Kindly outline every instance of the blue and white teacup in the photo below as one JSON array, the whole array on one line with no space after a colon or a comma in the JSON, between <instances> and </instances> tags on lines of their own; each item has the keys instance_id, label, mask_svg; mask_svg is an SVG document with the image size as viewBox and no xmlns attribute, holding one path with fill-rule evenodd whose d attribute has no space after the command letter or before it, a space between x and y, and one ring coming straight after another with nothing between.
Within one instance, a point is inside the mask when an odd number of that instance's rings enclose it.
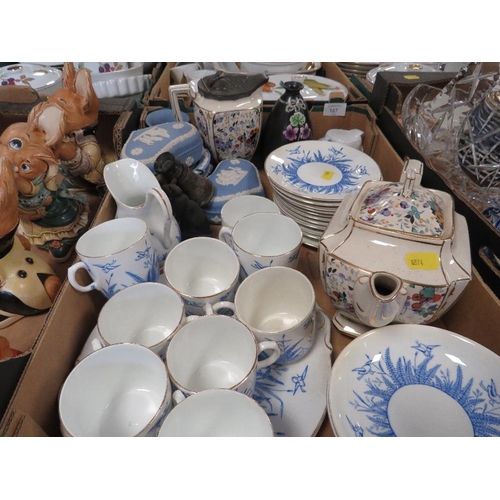
<instances>
[{"instance_id":1,"label":"blue and white teacup","mask_svg":"<svg viewBox=\"0 0 500 500\"><path fill-rule=\"evenodd\" d=\"M282 266L297 269L303 236L300 226L291 218L279 213L265 212L267 213L255 213L244 217L237 221L232 229L225 226L221 227L219 234L219 239L231 247L238 258L241 265L243 278L261 269L273 266Z\"/></svg>"},{"instance_id":2,"label":"blue and white teacup","mask_svg":"<svg viewBox=\"0 0 500 500\"><path fill-rule=\"evenodd\" d=\"M80 261L72 265L68 270L68 280L73 288L81 292L87 292L98 289L108 299L123 289L139 283L159 281L160 273L157 254L153 247L152 240L147 224L142 219L132 218L115 219L101 223L93 227L80 237L75 248ZM87 285L82 285L79 281L77 272L81 269L85 270L93 281Z\"/></svg>"},{"instance_id":3,"label":"blue and white teacup","mask_svg":"<svg viewBox=\"0 0 500 500\"><path fill-rule=\"evenodd\" d=\"M208 307L220 301L233 300L239 283L240 264L236 255L229 246L215 238L199 236L185 240L174 247L167 256L164 266L164 276L166 283L180 295L184 302L187 315L205 315Z\"/></svg>"}]
</instances>

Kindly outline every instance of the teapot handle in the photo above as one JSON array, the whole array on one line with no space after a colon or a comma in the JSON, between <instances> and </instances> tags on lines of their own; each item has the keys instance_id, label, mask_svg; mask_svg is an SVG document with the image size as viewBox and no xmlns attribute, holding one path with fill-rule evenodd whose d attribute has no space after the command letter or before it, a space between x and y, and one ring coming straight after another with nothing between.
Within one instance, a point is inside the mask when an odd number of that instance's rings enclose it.
<instances>
[{"instance_id":1,"label":"teapot handle","mask_svg":"<svg viewBox=\"0 0 500 500\"><path fill-rule=\"evenodd\" d=\"M179 84L177 85L171 85L168 90L169 94L169 98L171 106L177 121L181 122L183 121L180 108L178 98L182 95L186 96L193 97L192 93L192 89L190 84Z\"/></svg>"},{"instance_id":2,"label":"teapot handle","mask_svg":"<svg viewBox=\"0 0 500 500\"><path fill-rule=\"evenodd\" d=\"M405 163L403 169L400 179L400 182L404 184L403 187L403 196L408 197L413 193L415 187L420 186L423 174L423 164L420 160L408 159Z\"/></svg>"}]
</instances>

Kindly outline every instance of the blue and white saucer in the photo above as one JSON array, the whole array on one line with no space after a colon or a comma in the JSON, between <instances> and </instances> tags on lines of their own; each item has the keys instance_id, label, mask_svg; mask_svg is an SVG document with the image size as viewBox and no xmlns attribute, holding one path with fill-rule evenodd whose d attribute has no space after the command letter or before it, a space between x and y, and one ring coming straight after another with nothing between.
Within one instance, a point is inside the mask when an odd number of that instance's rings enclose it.
<instances>
[{"instance_id":1,"label":"blue and white saucer","mask_svg":"<svg viewBox=\"0 0 500 500\"><path fill-rule=\"evenodd\" d=\"M371 330L355 338L337 357L332 368L327 390L328 414L334 434L341 437L387 437L392 436L415 437L459 437L500 436L500 357L485 347L465 337L447 330L427 325L394 324Z\"/></svg>"},{"instance_id":2,"label":"blue and white saucer","mask_svg":"<svg viewBox=\"0 0 500 500\"><path fill-rule=\"evenodd\" d=\"M272 423L275 437L310 437L316 435L320 428L326 415L326 390L332 364L332 347L330 342L331 324L326 314L318 308L316 315L316 330L314 344L310 351L301 359L293 363L283 365L273 364L266 368L258 370L255 391L253 397L266 412Z\"/></svg>"},{"instance_id":3,"label":"blue and white saucer","mask_svg":"<svg viewBox=\"0 0 500 500\"><path fill-rule=\"evenodd\" d=\"M348 194L359 190L364 183L369 180L382 180L382 175L379 166L369 155L356 149L334 142L315 140L291 143L276 149L265 160L264 168L269 180L272 185L298 199L303 199L323 203L338 203Z\"/></svg>"}]
</instances>

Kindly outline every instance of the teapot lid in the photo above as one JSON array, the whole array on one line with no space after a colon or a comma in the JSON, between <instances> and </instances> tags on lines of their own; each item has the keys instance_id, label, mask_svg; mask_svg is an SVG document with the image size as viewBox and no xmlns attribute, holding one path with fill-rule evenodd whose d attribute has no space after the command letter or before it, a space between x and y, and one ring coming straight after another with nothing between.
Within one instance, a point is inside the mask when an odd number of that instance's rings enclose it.
<instances>
[{"instance_id":1,"label":"teapot lid","mask_svg":"<svg viewBox=\"0 0 500 500\"><path fill-rule=\"evenodd\" d=\"M259 88L268 82L269 78L263 74L253 74L233 73L218 71L215 74L206 76L200 79L198 83L198 90L199 94L206 98L218 100L235 100L249 96Z\"/></svg>"},{"instance_id":2,"label":"teapot lid","mask_svg":"<svg viewBox=\"0 0 500 500\"><path fill-rule=\"evenodd\" d=\"M437 237L442 238L445 232L445 216L446 204L442 197L432 190L424 188L419 185L419 166L416 171L413 164L410 168L405 167L402 177L401 182L376 182L361 191L362 197L355 219L359 222L369 224L377 228L425 236Z\"/></svg>"}]
</instances>

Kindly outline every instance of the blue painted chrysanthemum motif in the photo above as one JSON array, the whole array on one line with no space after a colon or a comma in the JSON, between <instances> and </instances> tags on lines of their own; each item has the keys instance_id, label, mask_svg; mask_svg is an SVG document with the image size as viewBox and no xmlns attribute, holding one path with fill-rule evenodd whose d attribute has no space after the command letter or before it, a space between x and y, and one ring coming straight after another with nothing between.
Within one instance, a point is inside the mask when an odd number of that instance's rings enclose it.
<instances>
[{"instance_id":1,"label":"blue painted chrysanthemum motif","mask_svg":"<svg viewBox=\"0 0 500 500\"><path fill-rule=\"evenodd\" d=\"M282 175L284 180L302 192L313 194L346 194L359 188L364 182L363 177L369 177L366 166L352 163L352 158L345 154L342 148L338 149L332 146L326 152L306 150L299 146L289 152L285 162L274 167L274 172ZM304 166L312 163L319 163L335 167L342 173L341 178L336 177L337 182L325 185L312 183L299 175L299 169Z\"/></svg>"},{"instance_id":2,"label":"blue painted chrysanthemum motif","mask_svg":"<svg viewBox=\"0 0 500 500\"><path fill-rule=\"evenodd\" d=\"M359 380L365 383L366 390L361 393L353 392L354 398L350 403L356 411L366 414L371 424L363 428L352 415L346 417L353 431L356 436L395 436L388 415L388 408L391 397L402 387L413 385L423 385L437 389L454 399L462 408L470 420L475 436L500 436L500 398L494 380L483 381L465 380L461 366L457 365L455 375L448 369L441 368L441 364L433 364L434 351L443 348L439 345L423 344L417 340L412 347L415 351L414 358L410 360L403 356L393 360L389 348L375 357L366 354L366 362L353 370Z\"/></svg>"}]
</instances>

